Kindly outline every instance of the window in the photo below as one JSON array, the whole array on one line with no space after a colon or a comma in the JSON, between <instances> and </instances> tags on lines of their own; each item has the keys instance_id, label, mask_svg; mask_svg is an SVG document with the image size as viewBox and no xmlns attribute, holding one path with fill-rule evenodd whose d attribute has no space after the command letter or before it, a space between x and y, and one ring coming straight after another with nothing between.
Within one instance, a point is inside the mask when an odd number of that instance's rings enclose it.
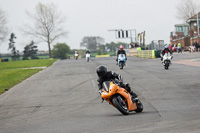
<instances>
[{"instance_id":1,"label":"window","mask_svg":"<svg viewBox=\"0 0 200 133\"><path fill-rule=\"evenodd\" d=\"M177 26L177 32L183 32L183 27L181 26Z\"/></svg>"},{"instance_id":2,"label":"window","mask_svg":"<svg viewBox=\"0 0 200 133\"><path fill-rule=\"evenodd\" d=\"M188 32L189 28L185 26L183 28L184 36L187 36L188 34Z\"/></svg>"}]
</instances>

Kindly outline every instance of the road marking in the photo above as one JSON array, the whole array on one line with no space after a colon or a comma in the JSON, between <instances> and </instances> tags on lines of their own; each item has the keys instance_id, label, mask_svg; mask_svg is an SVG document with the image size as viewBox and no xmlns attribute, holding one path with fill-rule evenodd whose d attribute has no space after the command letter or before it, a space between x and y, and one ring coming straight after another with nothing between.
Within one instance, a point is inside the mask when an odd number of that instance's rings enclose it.
<instances>
[{"instance_id":1,"label":"road marking","mask_svg":"<svg viewBox=\"0 0 200 133\"><path fill-rule=\"evenodd\" d=\"M199 59L192 59L189 61L200 61L200 57Z\"/></svg>"}]
</instances>

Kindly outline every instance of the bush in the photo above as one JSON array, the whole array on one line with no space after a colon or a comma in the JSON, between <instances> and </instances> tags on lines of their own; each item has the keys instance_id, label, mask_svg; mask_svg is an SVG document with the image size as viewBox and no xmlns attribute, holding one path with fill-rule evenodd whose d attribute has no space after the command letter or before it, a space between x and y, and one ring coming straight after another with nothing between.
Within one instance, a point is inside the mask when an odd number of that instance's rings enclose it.
<instances>
[{"instance_id":1,"label":"bush","mask_svg":"<svg viewBox=\"0 0 200 133\"><path fill-rule=\"evenodd\" d=\"M98 55L102 55L102 53L99 49L97 53Z\"/></svg>"},{"instance_id":2,"label":"bush","mask_svg":"<svg viewBox=\"0 0 200 133\"><path fill-rule=\"evenodd\" d=\"M66 59L67 58L67 54L70 50L70 47L65 43L56 43L58 44L54 45L52 52L54 58Z\"/></svg>"}]
</instances>

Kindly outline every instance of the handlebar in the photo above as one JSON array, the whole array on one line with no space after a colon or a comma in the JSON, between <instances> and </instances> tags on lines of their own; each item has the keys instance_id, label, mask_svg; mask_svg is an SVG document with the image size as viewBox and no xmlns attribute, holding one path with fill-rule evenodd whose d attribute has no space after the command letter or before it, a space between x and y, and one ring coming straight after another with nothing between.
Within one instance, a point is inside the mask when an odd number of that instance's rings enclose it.
<instances>
[{"instance_id":1,"label":"handlebar","mask_svg":"<svg viewBox=\"0 0 200 133\"><path fill-rule=\"evenodd\" d=\"M117 79L113 79L110 81L113 81L113 83L119 86L120 86L122 82Z\"/></svg>"}]
</instances>

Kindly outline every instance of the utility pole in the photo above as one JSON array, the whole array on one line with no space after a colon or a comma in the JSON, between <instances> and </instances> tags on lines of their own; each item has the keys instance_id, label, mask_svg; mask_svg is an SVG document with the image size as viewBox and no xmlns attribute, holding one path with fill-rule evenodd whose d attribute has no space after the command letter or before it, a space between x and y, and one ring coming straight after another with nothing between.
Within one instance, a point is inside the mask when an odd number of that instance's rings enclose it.
<instances>
[{"instance_id":1,"label":"utility pole","mask_svg":"<svg viewBox=\"0 0 200 133\"><path fill-rule=\"evenodd\" d=\"M199 46L199 13L197 11L197 43Z\"/></svg>"},{"instance_id":2,"label":"utility pole","mask_svg":"<svg viewBox=\"0 0 200 133\"><path fill-rule=\"evenodd\" d=\"M198 30L197 28L198 32L198 37L199 35L199 14L197 12L197 26Z\"/></svg>"}]
</instances>

